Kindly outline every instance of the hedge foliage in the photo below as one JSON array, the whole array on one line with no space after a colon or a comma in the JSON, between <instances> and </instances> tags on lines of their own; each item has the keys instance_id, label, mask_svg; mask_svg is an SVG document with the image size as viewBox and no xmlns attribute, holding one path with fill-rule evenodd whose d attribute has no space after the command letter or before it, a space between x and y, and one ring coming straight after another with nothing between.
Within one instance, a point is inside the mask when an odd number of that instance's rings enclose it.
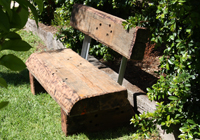
<instances>
[{"instance_id":1,"label":"hedge foliage","mask_svg":"<svg viewBox=\"0 0 200 140\"><path fill-rule=\"evenodd\" d=\"M192 139L200 137L200 79L199 75L200 71L200 38L199 40L200 32L200 1L196 0L151 0L151 3L147 0L143 0L143 2L137 2L136 0L132 1L132 6L140 7L134 16L130 16L127 22L123 23L126 29L136 26L142 26L150 28L151 32L150 40L157 43L157 45L161 44L165 44L166 48L163 55L160 59L161 65L160 78L157 83L152 86L152 88L148 88L148 96L150 100L158 101L156 110L153 114L149 112L137 115L130 120L135 126L139 126L138 132L141 132L142 135L148 137L148 132L151 131L152 127L156 127L156 124L160 124L161 126L167 133L174 132L176 128L179 130L179 138L184 139Z\"/></svg>"}]
</instances>

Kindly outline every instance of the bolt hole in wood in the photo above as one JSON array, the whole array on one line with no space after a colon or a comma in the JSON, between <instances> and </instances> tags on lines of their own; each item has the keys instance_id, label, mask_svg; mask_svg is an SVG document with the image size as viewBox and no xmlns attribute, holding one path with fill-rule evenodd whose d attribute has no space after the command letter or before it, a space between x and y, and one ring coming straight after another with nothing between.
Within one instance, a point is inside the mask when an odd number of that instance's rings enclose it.
<instances>
[{"instance_id":1,"label":"bolt hole in wood","mask_svg":"<svg viewBox=\"0 0 200 140\"><path fill-rule=\"evenodd\" d=\"M66 79L63 79L63 82L66 82L68 78L64 78Z\"/></svg>"},{"instance_id":2,"label":"bolt hole in wood","mask_svg":"<svg viewBox=\"0 0 200 140\"><path fill-rule=\"evenodd\" d=\"M66 60L69 60L73 57L70 57Z\"/></svg>"},{"instance_id":3,"label":"bolt hole in wood","mask_svg":"<svg viewBox=\"0 0 200 140\"><path fill-rule=\"evenodd\" d=\"M99 25L100 26L102 26L101 22Z\"/></svg>"}]
</instances>

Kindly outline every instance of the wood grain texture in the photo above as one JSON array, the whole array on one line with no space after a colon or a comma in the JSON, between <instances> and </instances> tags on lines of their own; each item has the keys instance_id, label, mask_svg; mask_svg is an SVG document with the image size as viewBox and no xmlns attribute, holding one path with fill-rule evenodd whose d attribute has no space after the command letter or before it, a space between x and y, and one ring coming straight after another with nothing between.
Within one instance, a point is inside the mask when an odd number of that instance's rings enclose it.
<instances>
[{"instance_id":1,"label":"wood grain texture","mask_svg":"<svg viewBox=\"0 0 200 140\"><path fill-rule=\"evenodd\" d=\"M127 96L127 90L116 82L111 79L108 75L101 71L77 54L70 49L64 49L62 50L52 51L48 52L36 53L32 54L26 62L27 67L31 73L54 99L60 105L67 115L69 115L74 105L79 101L84 99L98 96L97 103L98 101L99 107L97 110L119 106L123 106L128 103ZM115 100L120 102L120 104L116 104L112 106L112 101L110 106L106 102L104 97L98 97L102 95L107 96L113 97L113 105ZM91 107L87 105L86 109ZM79 116L82 112L78 112ZM110 101L108 97L107 102Z\"/></svg>"},{"instance_id":2,"label":"wood grain texture","mask_svg":"<svg viewBox=\"0 0 200 140\"><path fill-rule=\"evenodd\" d=\"M135 46L136 42L144 43L144 45L147 41L148 35L148 30L144 28L140 27L133 28L128 31L123 28L122 23L124 20L115 16L109 14L90 7L78 4L75 4L73 8L71 19L71 23L70 21L71 26L79 30L85 34L92 37L94 39L107 46L111 48L120 54L129 59L130 59L132 54L137 54L140 49L139 50L137 49L133 50L134 46Z\"/></svg>"},{"instance_id":3,"label":"wood grain texture","mask_svg":"<svg viewBox=\"0 0 200 140\"><path fill-rule=\"evenodd\" d=\"M69 116L65 114L65 112L61 111L62 121L62 127L64 131L65 135L72 134L79 132L91 132L103 130L111 128L113 128L126 125L130 125L130 120L134 114L134 112L130 105L125 105L127 106L123 106L105 110L101 110L94 112L89 113L91 114L85 114L74 116ZM67 119L65 120L62 119Z\"/></svg>"}]
</instances>

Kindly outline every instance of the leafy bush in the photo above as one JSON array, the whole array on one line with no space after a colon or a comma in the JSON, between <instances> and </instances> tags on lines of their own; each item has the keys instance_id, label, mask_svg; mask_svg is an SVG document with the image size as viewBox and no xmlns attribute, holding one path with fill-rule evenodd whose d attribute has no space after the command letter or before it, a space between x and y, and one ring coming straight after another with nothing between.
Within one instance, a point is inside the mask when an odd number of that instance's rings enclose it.
<instances>
[{"instance_id":1,"label":"leafy bush","mask_svg":"<svg viewBox=\"0 0 200 140\"><path fill-rule=\"evenodd\" d=\"M152 1L144 0L141 3L134 0L132 5L140 8L135 15L130 17L127 21L123 23L124 27L128 29L137 25L151 28L151 41L158 44L164 43L167 47L164 52L164 54L160 59L161 65L160 78L157 83L152 86L152 88L148 88L148 96L150 100L158 101L155 113L149 113L149 112L137 115L130 120L135 126L139 126L138 131L144 136L148 137L148 132L151 132L153 127L156 127L156 124L160 124L162 128L168 133L173 132L176 127L179 131L179 139L189 139L200 138L200 85L199 87L200 79L199 75L200 71L200 43L199 38L200 32L200 9L198 8L200 5L200 1L196 0L150 0Z\"/></svg>"},{"instance_id":2,"label":"leafy bush","mask_svg":"<svg viewBox=\"0 0 200 140\"><path fill-rule=\"evenodd\" d=\"M22 51L28 51L31 47L27 42L23 41L19 34L15 33L24 27L28 19L29 12L28 8L30 8L35 18L36 22L38 22L38 17L37 12L35 8L29 1L25 1L17 0L13 1L13 5L11 8L11 0L1 0L0 3L0 52L1 52L5 50ZM12 70L16 71L20 71L24 69L26 67L22 60L16 56L12 54L8 54L4 55L0 54L0 65L2 65ZM5 80L2 78L0 78L0 86L7 88L7 84ZM40 0L35 0L35 1L38 5L38 6L41 12L43 8L42 1ZM1 102L0 105L0 109L8 104L8 102ZM16 7L15 6L16 1L20 5Z\"/></svg>"}]
</instances>

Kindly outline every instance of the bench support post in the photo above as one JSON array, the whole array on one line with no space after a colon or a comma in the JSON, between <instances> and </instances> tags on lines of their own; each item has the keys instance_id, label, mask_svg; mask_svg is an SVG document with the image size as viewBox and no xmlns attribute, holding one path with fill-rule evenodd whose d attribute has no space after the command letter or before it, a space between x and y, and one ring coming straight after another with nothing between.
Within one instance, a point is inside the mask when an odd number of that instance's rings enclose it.
<instances>
[{"instance_id":1,"label":"bench support post","mask_svg":"<svg viewBox=\"0 0 200 140\"><path fill-rule=\"evenodd\" d=\"M117 82L121 85L122 85L123 80L126 68L127 62L127 58L126 58L123 56L121 61L119 73L118 80Z\"/></svg>"},{"instance_id":2,"label":"bench support post","mask_svg":"<svg viewBox=\"0 0 200 140\"><path fill-rule=\"evenodd\" d=\"M67 135L67 116L64 110L61 108L61 124L62 130L64 133L66 137Z\"/></svg>"},{"instance_id":3,"label":"bench support post","mask_svg":"<svg viewBox=\"0 0 200 140\"><path fill-rule=\"evenodd\" d=\"M90 36L86 35L85 36L82 47L81 56L82 57L87 60L90 46L91 38Z\"/></svg>"},{"instance_id":4,"label":"bench support post","mask_svg":"<svg viewBox=\"0 0 200 140\"><path fill-rule=\"evenodd\" d=\"M45 93L46 91L35 78L30 71L29 73L30 85L32 94L35 95L37 95L39 93Z\"/></svg>"}]
</instances>

